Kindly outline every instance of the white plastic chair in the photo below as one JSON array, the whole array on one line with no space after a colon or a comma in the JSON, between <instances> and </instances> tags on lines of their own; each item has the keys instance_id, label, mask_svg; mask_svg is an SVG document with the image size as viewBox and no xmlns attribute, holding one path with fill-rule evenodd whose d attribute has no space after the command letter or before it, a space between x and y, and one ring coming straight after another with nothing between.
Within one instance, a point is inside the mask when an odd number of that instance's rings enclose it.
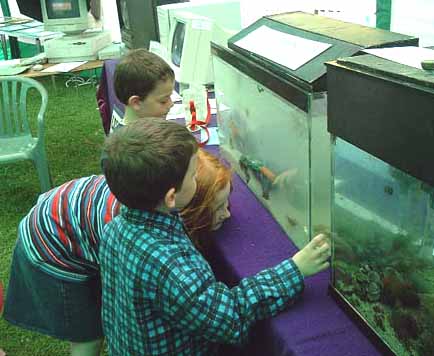
<instances>
[{"instance_id":1,"label":"white plastic chair","mask_svg":"<svg viewBox=\"0 0 434 356\"><path fill-rule=\"evenodd\" d=\"M0 76L0 164L23 160L32 160L36 168L40 181L41 191L44 192L50 189L52 184L45 152L44 141L44 117L47 105L48 95L46 90L40 83L33 79L17 76ZM33 88L39 92L41 99L41 104L37 116L37 136L33 136L31 131L27 114L27 109L28 91Z\"/></svg>"}]
</instances>

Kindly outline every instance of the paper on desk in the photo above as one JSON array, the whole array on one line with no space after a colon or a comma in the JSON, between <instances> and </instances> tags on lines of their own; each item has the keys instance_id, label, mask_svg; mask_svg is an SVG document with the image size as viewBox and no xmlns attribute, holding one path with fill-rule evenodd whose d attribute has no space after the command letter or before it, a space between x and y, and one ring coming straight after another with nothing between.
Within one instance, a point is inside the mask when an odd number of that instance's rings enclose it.
<instances>
[{"instance_id":1,"label":"paper on desk","mask_svg":"<svg viewBox=\"0 0 434 356\"><path fill-rule=\"evenodd\" d=\"M38 35L42 32L44 32L44 31L43 27L29 27L31 28L27 28L20 31L20 33L25 33L25 34L37 36Z\"/></svg>"},{"instance_id":2,"label":"paper on desk","mask_svg":"<svg viewBox=\"0 0 434 356\"><path fill-rule=\"evenodd\" d=\"M178 104L174 104L166 117L166 120L173 120L185 118L185 114L184 107L182 103L176 103Z\"/></svg>"},{"instance_id":3,"label":"paper on desk","mask_svg":"<svg viewBox=\"0 0 434 356\"><path fill-rule=\"evenodd\" d=\"M208 142L205 144L208 145L219 145L218 127L208 127L209 134L210 136ZM201 130L201 140L202 142L206 140L206 134L205 130Z\"/></svg>"},{"instance_id":4,"label":"paper on desk","mask_svg":"<svg viewBox=\"0 0 434 356\"><path fill-rule=\"evenodd\" d=\"M19 65L21 64L20 59L14 59L10 60L6 60L0 61L0 75L8 76L12 75L16 75L21 73L28 69L31 66L27 65Z\"/></svg>"},{"instance_id":5,"label":"paper on desk","mask_svg":"<svg viewBox=\"0 0 434 356\"><path fill-rule=\"evenodd\" d=\"M60 32L44 31L38 33L38 38L42 39L45 38L58 37L62 37L64 34Z\"/></svg>"},{"instance_id":6,"label":"paper on desk","mask_svg":"<svg viewBox=\"0 0 434 356\"><path fill-rule=\"evenodd\" d=\"M275 30L263 25L235 43L235 45L266 58L270 60L293 70L296 70L332 46L329 44L311 40L292 35L287 33Z\"/></svg>"},{"instance_id":7,"label":"paper on desk","mask_svg":"<svg viewBox=\"0 0 434 356\"><path fill-rule=\"evenodd\" d=\"M76 62L60 63L49 67L41 71L44 72L50 72L48 73L55 72L68 72L86 63L88 61L79 61L81 62Z\"/></svg>"},{"instance_id":8,"label":"paper on desk","mask_svg":"<svg viewBox=\"0 0 434 356\"><path fill-rule=\"evenodd\" d=\"M15 66L20 64L20 59L14 59L10 60L1 60L0 63L0 67L8 67Z\"/></svg>"},{"instance_id":9,"label":"paper on desk","mask_svg":"<svg viewBox=\"0 0 434 356\"><path fill-rule=\"evenodd\" d=\"M211 109L216 109L216 101L215 97L214 99L210 98L212 99L208 99L210 106Z\"/></svg>"},{"instance_id":10,"label":"paper on desk","mask_svg":"<svg viewBox=\"0 0 434 356\"><path fill-rule=\"evenodd\" d=\"M43 26L44 28L43 23L42 23L38 21L30 21L32 22L25 23L25 26L29 28L32 27L42 27L43 29Z\"/></svg>"},{"instance_id":11,"label":"paper on desk","mask_svg":"<svg viewBox=\"0 0 434 356\"><path fill-rule=\"evenodd\" d=\"M174 89L171 95L171 99L173 103L174 102L182 101L182 98Z\"/></svg>"},{"instance_id":12,"label":"paper on desk","mask_svg":"<svg viewBox=\"0 0 434 356\"><path fill-rule=\"evenodd\" d=\"M23 66L17 65L13 65L15 66L0 66L0 76L7 76L16 75L21 73L27 70L27 69L31 67L28 65Z\"/></svg>"},{"instance_id":13,"label":"paper on desk","mask_svg":"<svg viewBox=\"0 0 434 356\"><path fill-rule=\"evenodd\" d=\"M11 32L19 30L25 29L27 28L23 25L18 24L16 25L11 25L2 27L2 31L9 31Z\"/></svg>"},{"instance_id":14,"label":"paper on desk","mask_svg":"<svg viewBox=\"0 0 434 356\"><path fill-rule=\"evenodd\" d=\"M422 69L421 64L422 60L434 60L434 50L431 49L413 46L406 47L394 47L390 48L368 49L364 49L364 52L386 59L399 63L420 69Z\"/></svg>"}]
</instances>

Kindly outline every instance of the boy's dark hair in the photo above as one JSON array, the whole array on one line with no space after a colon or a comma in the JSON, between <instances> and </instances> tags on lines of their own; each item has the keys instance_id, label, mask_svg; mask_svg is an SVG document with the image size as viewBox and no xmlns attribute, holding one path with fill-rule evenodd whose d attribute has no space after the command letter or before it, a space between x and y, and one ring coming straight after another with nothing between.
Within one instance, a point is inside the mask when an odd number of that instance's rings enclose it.
<instances>
[{"instance_id":1,"label":"boy's dark hair","mask_svg":"<svg viewBox=\"0 0 434 356\"><path fill-rule=\"evenodd\" d=\"M198 148L196 140L186 128L174 122L164 120L160 118L147 118L138 120L115 131L105 140L102 157L102 166L109 188L120 202L130 208L145 210L153 210L162 200L170 188L180 189L185 175L188 169L191 157L197 152Z\"/></svg>"},{"instance_id":2,"label":"boy's dark hair","mask_svg":"<svg viewBox=\"0 0 434 356\"><path fill-rule=\"evenodd\" d=\"M128 105L128 99L132 96L138 95L142 100L145 99L150 92L154 89L158 81L165 81L168 79L176 79L174 73L170 66L159 56L144 49L144 48L131 50L125 55L121 59L117 65L114 74L114 87L116 95L123 104Z\"/></svg>"}]
</instances>

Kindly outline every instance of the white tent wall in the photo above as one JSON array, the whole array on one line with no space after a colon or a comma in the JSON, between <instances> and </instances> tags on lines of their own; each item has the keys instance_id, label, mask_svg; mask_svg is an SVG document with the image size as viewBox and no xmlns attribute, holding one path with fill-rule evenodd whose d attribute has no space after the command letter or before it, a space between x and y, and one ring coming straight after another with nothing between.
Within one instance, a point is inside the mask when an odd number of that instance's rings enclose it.
<instances>
[{"instance_id":1,"label":"white tent wall","mask_svg":"<svg viewBox=\"0 0 434 356\"><path fill-rule=\"evenodd\" d=\"M420 47L434 46L434 0L414 0L410 1L406 0L392 0L391 17L391 31L415 36L420 38L419 45Z\"/></svg>"},{"instance_id":2,"label":"white tent wall","mask_svg":"<svg viewBox=\"0 0 434 356\"><path fill-rule=\"evenodd\" d=\"M278 0L257 1L253 0L240 0L243 26L247 26L259 18L265 15L279 12L300 10L312 13L316 12L323 15L375 27L376 0L366 0L362 1L356 0L302 0L298 1ZM434 0L392 0L391 15L391 31L420 37L420 46L434 46ZM111 31L113 41L120 41L121 37L116 4L116 0L101 0L103 16L102 25L104 29ZM22 16L19 11L16 0L9 0L9 5L12 16ZM191 2L205 2L208 0L191 0Z\"/></svg>"}]
</instances>

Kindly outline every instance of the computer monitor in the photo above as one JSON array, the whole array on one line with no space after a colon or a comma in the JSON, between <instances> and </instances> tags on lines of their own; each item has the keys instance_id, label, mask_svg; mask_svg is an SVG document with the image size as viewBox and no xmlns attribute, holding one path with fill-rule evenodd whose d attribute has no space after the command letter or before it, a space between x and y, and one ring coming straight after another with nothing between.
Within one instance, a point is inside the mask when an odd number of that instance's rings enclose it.
<instances>
[{"instance_id":1,"label":"computer monitor","mask_svg":"<svg viewBox=\"0 0 434 356\"><path fill-rule=\"evenodd\" d=\"M87 0L41 0L42 20L43 18L44 28L48 31L57 31L69 34L73 34L83 32L89 28L88 11Z\"/></svg>"},{"instance_id":2,"label":"computer monitor","mask_svg":"<svg viewBox=\"0 0 434 356\"><path fill-rule=\"evenodd\" d=\"M116 0L120 27L122 40L127 48L131 49L138 48L148 48L150 41L154 41L158 40L157 10L157 6L162 5L181 2L185 0Z\"/></svg>"},{"instance_id":3,"label":"computer monitor","mask_svg":"<svg viewBox=\"0 0 434 356\"><path fill-rule=\"evenodd\" d=\"M61 37L57 37L50 40L44 41L44 49L47 58L50 63L97 60L98 56L98 52L111 44L111 32L99 29L91 29L92 24L89 20L91 17L88 12L88 4L90 3L94 13L100 17L98 9L100 5L100 0L41 0L41 7L43 20L45 29L49 31L56 31L66 33Z\"/></svg>"},{"instance_id":4,"label":"computer monitor","mask_svg":"<svg viewBox=\"0 0 434 356\"><path fill-rule=\"evenodd\" d=\"M224 45L229 37L235 32L225 31L211 19L188 12L177 12L173 17L173 24L169 41L169 62L174 70L176 79L179 83L188 85L195 84L204 85L213 83L213 74L211 52L210 45L211 41Z\"/></svg>"},{"instance_id":5,"label":"computer monitor","mask_svg":"<svg viewBox=\"0 0 434 356\"><path fill-rule=\"evenodd\" d=\"M207 17L211 19L221 28L232 31L238 32L241 28L241 9L240 0L209 0L205 2L195 3L187 2L176 4L161 5L157 7L158 27L160 44L165 49L170 51L169 45L171 32L174 21L174 15L179 11L192 13L198 15Z\"/></svg>"},{"instance_id":6,"label":"computer monitor","mask_svg":"<svg viewBox=\"0 0 434 356\"><path fill-rule=\"evenodd\" d=\"M41 8L41 4L39 0L15 0L18 6L20 13L24 15L34 19L41 22L43 21ZM93 6L94 4L98 5L99 0L86 0L88 10L90 9L93 13L93 9L91 7L91 2Z\"/></svg>"}]
</instances>

